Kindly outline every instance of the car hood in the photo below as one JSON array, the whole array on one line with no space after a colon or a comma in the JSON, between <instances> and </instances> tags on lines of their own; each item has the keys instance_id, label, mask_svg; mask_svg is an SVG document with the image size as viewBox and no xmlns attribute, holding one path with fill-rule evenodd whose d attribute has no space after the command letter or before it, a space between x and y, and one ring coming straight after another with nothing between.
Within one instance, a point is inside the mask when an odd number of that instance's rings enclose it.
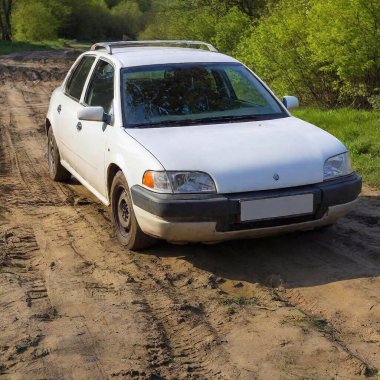
<instances>
[{"instance_id":1,"label":"car hood","mask_svg":"<svg viewBox=\"0 0 380 380\"><path fill-rule=\"evenodd\" d=\"M219 193L231 193L291 187L323 182L323 167L326 159L335 155L346 151L344 145L338 140L326 132L312 125L294 117L288 117L267 121L241 122L237 123L137 129L128 129L127 132L155 156L166 170L191 171L200 171L208 173L214 180Z\"/></svg>"}]
</instances>

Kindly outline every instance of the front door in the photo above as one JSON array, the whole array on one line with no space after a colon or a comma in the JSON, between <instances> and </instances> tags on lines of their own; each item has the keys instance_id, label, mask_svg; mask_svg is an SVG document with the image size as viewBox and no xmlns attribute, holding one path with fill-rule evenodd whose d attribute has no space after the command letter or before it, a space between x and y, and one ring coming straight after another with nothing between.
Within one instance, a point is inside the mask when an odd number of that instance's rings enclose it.
<instances>
[{"instance_id":1,"label":"front door","mask_svg":"<svg viewBox=\"0 0 380 380\"><path fill-rule=\"evenodd\" d=\"M77 150L80 157L79 162L78 173L96 190L102 195L106 197L106 182L104 164L105 166L105 150L108 137L113 127L103 122L93 121L77 121L80 125L81 129L78 133L78 138L77 142L79 145ZM100 106L104 108L105 113L112 114L114 94L114 75L115 71L112 64L100 58L93 72L85 94L82 107L91 106Z\"/></svg>"}]
</instances>

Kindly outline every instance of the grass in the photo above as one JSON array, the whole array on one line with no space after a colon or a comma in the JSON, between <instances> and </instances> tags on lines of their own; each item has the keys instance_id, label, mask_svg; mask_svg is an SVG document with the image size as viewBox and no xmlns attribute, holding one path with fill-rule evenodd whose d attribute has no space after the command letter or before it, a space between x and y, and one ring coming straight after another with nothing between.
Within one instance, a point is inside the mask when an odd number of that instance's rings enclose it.
<instances>
[{"instance_id":1,"label":"grass","mask_svg":"<svg viewBox=\"0 0 380 380\"><path fill-rule=\"evenodd\" d=\"M19 41L12 42L4 41L0 41L0 55L8 54L18 52L28 51L45 50L49 50L62 48L64 46L64 42L60 40L55 41L43 41L39 42Z\"/></svg>"},{"instance_id":2,"label":"grass","mask_svg":"<svg viewBox=\"0 0 380 380\"><path fill-rule=\"evenodd\" d=\"M356 110L347 108L330 110L324 110L306 107L294 111L293 115L320 127L327 131L342 141L347 147L351 153L353 159L354 169L362 176L365 183L375 187L380 188L380 112L375 112L360 110Z\"/></svg>"},{"instance_id":3,"label":"grass","mask_svg":"<svg viewBox=\"0 0 380 380\"><path fill-rule=\"evenodd\" d=\"M258 304L258 300L254 297L246 298L248 297L234 297L230 298L226 298L222 300L221 299L221 304L225 306L228 306L227 311L227 315L231 316L237 313L237 308L240 307L244 307L250 305Z\"/></svg>"},{"instance_id":4,"label":"grass","mask_svg":"<svg viewBox=\"0 0 380 380\"><path fill-rule=\"evenodd\" d=\"M14 41L10 42L6 41L0 41L0 55L10 54L10 53L30 51L49 50L59 49L66 48L71 48L82 51L89 50L91 44L83 42L79 42L74 40L68 40L60 39L55 41L42 41L38 42L24 41Z\"/></svg>"}]
</instances>

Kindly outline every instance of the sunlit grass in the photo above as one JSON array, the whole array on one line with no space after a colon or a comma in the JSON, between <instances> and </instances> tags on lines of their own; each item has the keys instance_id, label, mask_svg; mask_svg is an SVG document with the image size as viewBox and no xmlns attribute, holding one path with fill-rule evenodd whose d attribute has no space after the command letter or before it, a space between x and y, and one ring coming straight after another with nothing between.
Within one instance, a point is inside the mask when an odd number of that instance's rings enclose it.
<instances>
[{"instance_id":1,"label":"sunlit grass","mask_svg":"<svg viewBox=\"0 0 380 380\"><path fill-rule=\"evenodd\" d=\"M38 42L22 41L14 41L10 42L6 41L0 41L0 55L10 54L12 53L28 51L50 50L66 48L71 48L77 50L85 51L90 49L91 44L86 42L80 42L73 40L58 39L54 41L42 41Z\"/></svg>"},{"instance_id":2,"label":"sunlit grass","mask_svg":"<svg viewBox=\"0 0 380 380\"><path fill-rule=\"evenodd\" d=\"M0 41L0 55L8 54L17 52L26 51L49 50L62 48L64 45L64 40L58 40L56 41L43 41L39 42L19 41L14 41L10 42L6 41Z\"/></svg>"}]
</instances>

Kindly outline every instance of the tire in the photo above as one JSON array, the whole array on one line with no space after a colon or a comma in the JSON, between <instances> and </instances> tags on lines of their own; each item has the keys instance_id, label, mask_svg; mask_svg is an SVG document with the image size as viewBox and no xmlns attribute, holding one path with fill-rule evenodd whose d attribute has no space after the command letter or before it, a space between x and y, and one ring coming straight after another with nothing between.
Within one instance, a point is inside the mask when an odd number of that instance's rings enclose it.
<instances>
[{"instance_id":1,"label":"tire","mask_svg":"<svg viewBox=\"0 0 380 380\"><path fill-rule=\"evenodd\" d=\"M120 243L128 249L136 251L150 247L155 244L157 240L147 235L141 230L134 213L129 187L123 174L120 170L116 174L113 180L111 188L111 200L112 216L116 235Z\"/></svg>"},{"instance_id":2,"label":"tire","mask_svg":"<svg viewBox=\"0 0 380 380\"><path fill-rule=\"evenodd\" d=\"M49 173L50 177L53 181L60 182L64 182L69 180L71 176L70 172L65 169L60 162L60 156L52 128L50 126L48 133L48 157Z\"/></svg>"}]
</instances>

